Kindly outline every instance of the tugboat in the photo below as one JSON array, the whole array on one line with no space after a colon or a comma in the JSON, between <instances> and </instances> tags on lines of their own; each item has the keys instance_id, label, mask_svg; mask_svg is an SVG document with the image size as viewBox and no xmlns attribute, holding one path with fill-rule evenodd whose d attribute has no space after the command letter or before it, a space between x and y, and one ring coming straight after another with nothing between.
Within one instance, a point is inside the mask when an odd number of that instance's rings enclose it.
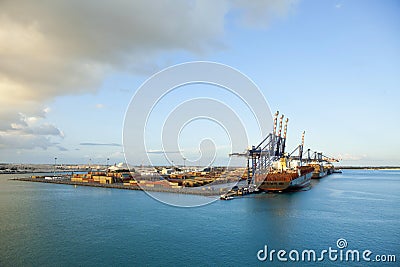
<instances>
[{"instance_id":1,"label":"tugboat","mask_svg":"<svg viewBox=\"0 0 400 267\"><path fill-rule=\"evenodd\" d=\"M232 196L222 195L220 197L221 200L231 200L234 198Z\"/></svg>"}]
</instances>

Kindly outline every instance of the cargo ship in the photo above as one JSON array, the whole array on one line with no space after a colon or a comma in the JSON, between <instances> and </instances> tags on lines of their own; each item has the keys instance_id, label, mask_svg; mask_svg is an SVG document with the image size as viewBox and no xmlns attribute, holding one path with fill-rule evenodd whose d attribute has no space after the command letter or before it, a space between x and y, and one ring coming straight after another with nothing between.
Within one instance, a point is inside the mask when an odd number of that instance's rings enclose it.
<instances>
[{"instance_id":1,"label":"cargo ship","mask_svg":"<svg viewBox=\"0 0 400 267\"><path fill-rule=\"evenodd\" d=\"M310 156L310 148L308 151L308 165L314 167L314 171L312 177L314 179L319 179L331 174L334 173L334 167L332 163L330 162L339 162L339 160L331 157L326 156L319 152L313 152L312 156Z\"/></svg>"},{"instance_id":2,"label":"cargo ship","mask_svg":"<svg viewBox=\"0 0 400 267\"><path fill-rule=\"evenodd\" d=\"M282 124L284 116L280 116L279 129L277 132L278 124L278 116L279 112L276 112L274 119L274 127L273 132L268 135L258 146L253 146L251 150L248 153L249 157L248 166L251 164L252 180L248 182L258 186L259 191L279 191L294 190L309 186L314 169L312 166L303 166L302 158L304 142L304 133L303 131L301 144L290 154L285 153L287 127L288 123L288 119L287 118L283 129Z\"/></svg>"},{"instance_id":3,"label":"cargo ship","mask_svg":"<svg viewBox=\"0 0 400 267\"><path fill-rule=\"evenodd\" d=\"M309 166L312 166L314 169L312 176L313 179L319 179L324 177L328 175L328 171L324 166L322 163L315 162L311 162L310 164L309 162Z\"/></svg>"},{"instance_id":4,"label":"cargo ship","mask_svg":"<svg viewBox=\"0 0 400 267\"><path fill-rule=\"evenodd\" d=\"M284 191L297 190L311 185L311 178L320 178L325 176L334 172L334 167L330 162L338 162L338 160L324 155L315 151L312 157L310 149L306 150L307 158L303 158L304 139L305 131L302 135L301 143L290 153L285 153L286 143L286 139L288 120L287 118L284 127L282 127L284 115L280 116L279 125L278 120L279 112L275 112L273 127L273 131L266 136L258 145L246 150L244 153L232 153L231 156L243 156L247 157L247 183L249 187L254 186L260 191Z\"/></svg>"},{"instance_id":5,"label":"cargo ship","mask_svg":"<svg viewBox=\"0 0 400 267\"><path fill-rule=\"evenodd\" d=\"M261 182L258 188L261 191L284 191L297 190L309 186L314 169L312 166L299 166L301 162L295 161L289 161L283 157L277 163L276 161L274 165L266 175L260 174L255 174L255 179L256 183ZM289 165L296 165L292 167Z\"/></svg>"}]
</instances>

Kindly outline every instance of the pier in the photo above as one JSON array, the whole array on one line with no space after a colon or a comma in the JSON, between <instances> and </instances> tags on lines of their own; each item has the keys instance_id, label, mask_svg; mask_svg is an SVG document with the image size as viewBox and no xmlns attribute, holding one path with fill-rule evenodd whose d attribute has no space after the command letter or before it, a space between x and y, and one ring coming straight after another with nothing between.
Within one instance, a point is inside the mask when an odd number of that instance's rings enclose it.
<instances>
[{"instance_id":1,"label":"pier","mask_svg":"<svg viewBox=\"0 0 400 267\"><path fill-rule=\"evenodd\" d=\"M144 191L159 192L172 193L187 194L207 196L218 196L221 194L221 190L211 187L203 188L202 190L198 189L199 190L193 190L193 188L175 188L153 187L148 187L144 186L142 187L138 185L124 185L124 183L116 183L106 184L87 182L80 182L72 181L68 178L62 179L49 179L41 178L23 177L21 178L11 178L10 180L30 182L48 183L55 184L61 184L77 186L87 186L101 188L111 188L116 189L135 190Z\"/></svg>"}]
</instances>

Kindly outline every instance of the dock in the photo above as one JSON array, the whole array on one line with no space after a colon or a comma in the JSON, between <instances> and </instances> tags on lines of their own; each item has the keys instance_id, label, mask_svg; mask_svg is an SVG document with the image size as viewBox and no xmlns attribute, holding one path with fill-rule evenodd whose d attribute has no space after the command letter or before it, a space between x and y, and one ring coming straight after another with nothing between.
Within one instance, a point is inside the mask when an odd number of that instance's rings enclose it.
<instances>
[{"instance_id":1,"label":"dock","mask_svg":"<svg viewBox=\"0 0 400 267\"><path fill-rule=\"evenodd\" d=\"M124 183L110 183L112 184L104 183L84 182L72 181L68 178L60 179L49 179L41 178L24 177L20 178L11 178L10 180L30 182L48 183L55 184L60 184L78 186L87 186L101 188L107 188L118 189L133 190L142 191L161 192L170 193L187 194L207 196L218 196L221 194L221 190L215 189L212 187L202 188L202 190L193 190L193 188L184 188L186 187L178 188L151 187L147 187L136 185L124 185Z\"/></svg>"},{"instance_id":2,"label":"dock","mask_svg":"<svg viewBox=\"0 0 400 267\"><path fill-rule=\"evenodd\" d=\"M238 187L240 186L235 186L230 190L226 193L220 196L220 199L223 200L230 200L236 197L243 196L251 194L259 193L260 192L255 186L249 185L245 185L247 186Z\"/></svg>"}]
</instances>

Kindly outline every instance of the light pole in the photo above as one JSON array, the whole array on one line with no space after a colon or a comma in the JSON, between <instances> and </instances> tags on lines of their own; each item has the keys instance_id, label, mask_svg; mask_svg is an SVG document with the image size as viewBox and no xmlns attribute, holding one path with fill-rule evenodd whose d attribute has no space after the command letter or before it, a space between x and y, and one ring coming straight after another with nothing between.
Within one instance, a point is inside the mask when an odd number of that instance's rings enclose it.
<instances>
[{"instance_id":1,"label":"light pole","mask_svg":"<svg viewBox=\"0 0 400 267\"><path fill-rule=\"evenodd\" d=\"M185 169L185 164L186 158L184 156L183 159L184 164L183 165Z\"/></svg>"},{"instance_id":2,"label":"light pole","mask_svg":"<svg viewBox=\"0 0 400 267\"><path fill-rule=\"evenodd\" d=\"M55 157L54 160L54 176L56 172L56 165L57 157Z\"/></svg>"},{"instance_id":3,"label":"light pole","mask_svg":"<svg viewBox=\"0 0 400 267\"><path fill-rule=\"evenodd\" d=\"M107 158L106 161L106 173L108 173L108 166L109 158Z\"/></svg>"}]
</instances>

